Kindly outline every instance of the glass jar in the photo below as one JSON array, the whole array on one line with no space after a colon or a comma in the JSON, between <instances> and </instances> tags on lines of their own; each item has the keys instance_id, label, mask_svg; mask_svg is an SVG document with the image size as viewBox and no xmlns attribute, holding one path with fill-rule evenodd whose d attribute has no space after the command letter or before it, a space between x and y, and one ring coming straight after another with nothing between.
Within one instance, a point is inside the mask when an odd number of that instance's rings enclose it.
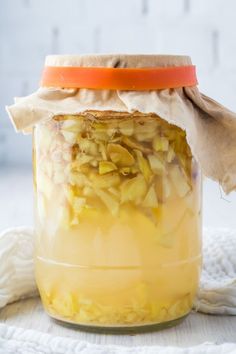
<instances>
[{"instance_id":1,"label":"glass jar","mask_svg":"<svg viewBox=\"0 0 236 354\"><path fill-rule=\"evenodd\" d=\"M201 263L201 174L197 163L192 156L184 131L162 119L155 114L131 113L111 111L88 111L75 115L56 115L53 119L34 125L34 165L36 248L35 262L36 278L43 304L46 310L53 318L94 330L117 331L132 331L163 328L180 322L191 310L199 282Z\"/></svg>"}]
</instances>

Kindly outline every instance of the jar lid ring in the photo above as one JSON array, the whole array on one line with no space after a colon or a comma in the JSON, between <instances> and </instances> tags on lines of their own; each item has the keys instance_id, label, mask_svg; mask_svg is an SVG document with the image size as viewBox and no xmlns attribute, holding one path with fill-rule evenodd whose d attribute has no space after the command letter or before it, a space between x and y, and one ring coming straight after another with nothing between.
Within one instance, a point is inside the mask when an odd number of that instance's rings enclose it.
<instances>
[{"instance_id":1,"label":"jar lid ring","mask_svg":"<svg viewBox=\"0 0 236 354\"><path fill-rule=\"evenodd\" d=\"M42 87L78 88L97 89L141 91L144 90L154 90L170 88L177 88L197 85L196 69L194 65L187 66L163 67L126 68L94 67L55 66L45 66L43 72L41 82Z\"/></svg>"}]
</instances>

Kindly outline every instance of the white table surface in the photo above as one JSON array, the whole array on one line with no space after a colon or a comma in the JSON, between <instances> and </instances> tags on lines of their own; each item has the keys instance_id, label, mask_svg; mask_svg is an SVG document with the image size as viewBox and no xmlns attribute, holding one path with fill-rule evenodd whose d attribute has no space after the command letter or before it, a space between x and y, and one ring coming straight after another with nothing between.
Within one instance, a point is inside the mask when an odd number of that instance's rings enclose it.
<instances>
[{"instance_id":1,"label":"white table surface","mask_svg":"<svg viewBox=\"0 0 236 354\"><path fill-rule=\"evenodd\" d=\"M81 340L86 340L92 343L101 344L114 344L134 346L135 345L166 345L189 346L207 342L221 343L226 342L236 342L236 316L213 316L196 313L191 313L183 323L176 327L163 331L145 334L132 335L105 335L89 333L62 326L50 319L45 313L38 298L34 298L10 304L0 311L0 322L25 328L29 328L56 335L71 337ZM30 171L14 169L8 170L0 168L0 231L5 228L9 227L33 224L32 192L32 179ZM204 224L208 226L229 227L236 227L236 219L235 215L236 205L236 199L235 195L227 197L227 201L222 199L217 185L206 181L204 188Z\"/></svg>"}]
</instances>

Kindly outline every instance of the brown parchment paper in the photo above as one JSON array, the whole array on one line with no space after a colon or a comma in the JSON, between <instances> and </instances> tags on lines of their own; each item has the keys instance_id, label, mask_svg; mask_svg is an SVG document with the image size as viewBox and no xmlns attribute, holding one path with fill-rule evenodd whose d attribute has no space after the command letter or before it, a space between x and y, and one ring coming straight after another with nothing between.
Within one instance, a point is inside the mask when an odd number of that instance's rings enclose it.
<instances>
[{"instance_id":1,"label":"brown parchment paper","mask_svg":"<svg viewBox=\"0 0 236 354\"><path fill-rule=\"evenodd\" d=\"M30 132L34 125L60 114L75 114L90 110L108 110L120 112L131 112L154 113L169 122L178 126L186 131L187 139L193 154L199 163L205 175L219 182L226 193L236 189L236 114L230 111L210 98L200 93L197 87L182 87L184 88L144 91L121 91L78 89L48 88L41 88L31 95L23 98L17 98L14 105L6 107L16 131ZM56 66L80 66L115 67L161 67L191 65L191 60L188 56L143 55L121 55L52 56L47 56L45 65Z\"/></svg>"}]
</instances>

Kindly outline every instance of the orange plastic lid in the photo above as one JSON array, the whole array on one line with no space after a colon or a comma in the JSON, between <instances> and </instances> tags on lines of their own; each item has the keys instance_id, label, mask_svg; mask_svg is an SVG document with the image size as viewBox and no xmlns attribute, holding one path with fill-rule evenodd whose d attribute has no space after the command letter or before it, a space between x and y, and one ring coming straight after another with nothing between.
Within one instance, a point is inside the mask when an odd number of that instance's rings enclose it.
<instances>
[{"instance_id":1,"label":"orange plastic lid","mask_svg":"<svg viewBox=\"0 0 236 354\"><path fill-rule=\"evenodd\" d=\"M170 88L174 88L190 86L194 86L198 84L196 74L195 66L190 66L168 67L130 68L91 67L51 66L45 66L42 77L41 86L46 87L79 88L98 89L121 90L152 90Z\"/></svg>"}]
</instances>

